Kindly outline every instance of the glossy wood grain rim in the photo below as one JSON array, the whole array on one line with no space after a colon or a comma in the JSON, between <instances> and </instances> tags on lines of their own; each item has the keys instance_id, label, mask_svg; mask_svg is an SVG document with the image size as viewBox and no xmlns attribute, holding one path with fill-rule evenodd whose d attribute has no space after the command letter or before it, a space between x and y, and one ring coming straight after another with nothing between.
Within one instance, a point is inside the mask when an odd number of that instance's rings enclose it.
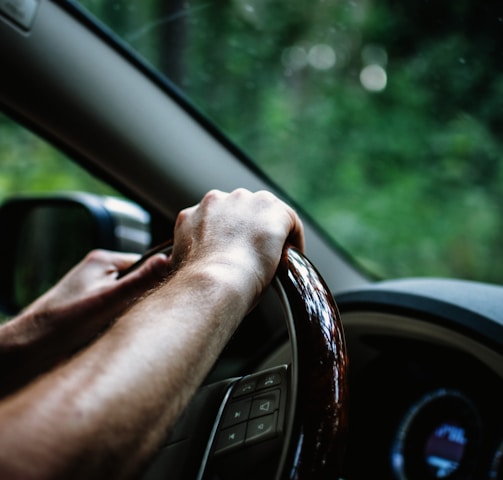
<instances>
[{"instance_id":1,"label":"glossy wood grain rim","mask_svg":"<svg viewBox=\"0 0 503 480\"><path fill-rule=\"evenodd\" d=\"M292 350L293 393L290 431L277 479L284 480L321 480L325 479L336 480L341 475L348 419L348 361L342 322L333 296L319 273L306 257L293 247L285 248L276 276L278 286L290 311L288 325Z\"/></svg>"}]
</instances>

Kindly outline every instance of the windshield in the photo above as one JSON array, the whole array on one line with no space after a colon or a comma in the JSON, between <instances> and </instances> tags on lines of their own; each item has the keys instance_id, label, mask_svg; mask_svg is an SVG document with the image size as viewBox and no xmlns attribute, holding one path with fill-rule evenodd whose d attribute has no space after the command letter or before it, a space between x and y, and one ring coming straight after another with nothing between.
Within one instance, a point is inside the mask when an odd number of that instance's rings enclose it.
<instances>
[{"instance_id":1,"label":"windshield","mask_svg":"<svg viewBox=\"0 0 503 480\"><path fill-rule=\"evenodd\" d=\"M81 0L81 4L98 17L154 67L172 81L184 94L251 157L253 161L315 219L318 224L360 264L382 277L435 275L503 282L503 257L499 251L503 241L503 74L503 9L498 1L460 0L453 2L374 0L243 0L139 1Z\"/></svg>"}]
</instances>

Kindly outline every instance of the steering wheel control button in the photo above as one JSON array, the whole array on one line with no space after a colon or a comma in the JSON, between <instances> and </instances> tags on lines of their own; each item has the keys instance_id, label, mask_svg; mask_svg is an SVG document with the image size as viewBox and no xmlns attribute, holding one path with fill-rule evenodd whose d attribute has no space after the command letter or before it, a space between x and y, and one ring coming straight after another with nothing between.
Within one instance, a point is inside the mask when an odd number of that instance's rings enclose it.
<instances>
[{"instance_id":1,"label":"steering wheel control button","mask_svg":"<svg viewBox=\"0 0 503 480\"><path fill-rule=\"evenodd\" d=\"M242 445L244 443L246 432L246 423L242 423L227 429L221 431L217 442L216 449L215 453L221 453Z\"/></svg>"},{"instance_id":2,"label":"steering wheel control button","mask_svg":"<svg viewBox=\"0 0 503 480\"><path fill-rule=\"evenodd\" d=\"M250 418L254 418L262 416L273 413L277 409L279 408L280 392L279 390L274 390L274 391L254 397L253 402L251 408Z\"/></svg>"},{"instance_id":3,"label":"steering wheel control button","mask_svg":"<svg viewBox=\"0 0 503 480\"><path fill-rule=\"evenodd\" d=\"M240 382L239 382L235 388L233 395L234 397L238 397L250 394L254 392L256 388L256 380L254 379L246 379Z\"/></svg>"},{"instance_id":4,"label":"steering wheel control button","mask_svg":"<svg viewBox=\"0 0 503 480\"><path fill-rule=\"evenodd\" d=\"M251 399L247 399L242 401L232 403L228 406L222 423L222 427L226 428L239 423L246 421L249 417L251 405Z\"/></svg>"},{"instance_id":5,"label":"steering wheel control button","mask_svg":"<svg viewBox=\"0 0 503 480\"><path fill-rule=\"evenodd\" d=\"M281 375L278 373L271 373L259 379L256 389L260 390L273 387L281 384Z\"/></svg>"},{"instance_id":6,"label":"steering wheel control button","mask_svg":"<svg viewBox=\"0 0 503 480\"><path fill-rule=\"evenodd\" d=\"M234 384L234 388L220 418L213 448L214 455L232 452L268 440L272 440L282 434L286 408L287 388L286 376L287 370L286 365L277 368L244 377Z\"/></svg>"},{"instance_id":7,"label":"steering wheel control button","mask_svg":"<svg viewBox=\"0 0 503 480\"><path fill-rule=\"evenodd\" d=\"M276 435L277 413L278 412L268 415L255 419L249 421L246 436L246 443L265 440L272 437Z\"/></svg>"}]
</instances>

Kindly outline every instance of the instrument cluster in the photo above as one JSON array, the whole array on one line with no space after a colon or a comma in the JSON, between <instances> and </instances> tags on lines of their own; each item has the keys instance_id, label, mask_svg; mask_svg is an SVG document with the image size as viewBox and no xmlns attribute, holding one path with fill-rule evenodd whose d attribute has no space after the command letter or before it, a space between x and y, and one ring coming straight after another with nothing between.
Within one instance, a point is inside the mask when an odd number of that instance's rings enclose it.
<instances>
[{"instance_id":1,"label":"instrument cluster","mask_svg":"<svg viewBox=\"0 0 503 480\"><path fill-rule=\"evenodd\" d=\"M369 471L375 472L374 478L390 478L396 480L476 479L481 480L503 480L503 379L484 364L462 352L436 345L399 338L369 337L362 339L374 353L364 365L357 365L351 377L350 390L351 394L350 435L348 446L346 478L365 478Z\"/></svg>"}]
</instances>

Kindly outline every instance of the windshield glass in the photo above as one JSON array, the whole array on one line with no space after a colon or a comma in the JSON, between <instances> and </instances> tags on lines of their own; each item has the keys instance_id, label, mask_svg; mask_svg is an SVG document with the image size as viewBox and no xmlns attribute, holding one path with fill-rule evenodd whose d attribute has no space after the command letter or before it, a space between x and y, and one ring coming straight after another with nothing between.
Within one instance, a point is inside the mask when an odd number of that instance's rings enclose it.
<instances>
[{"instance_id":1,"label":"windshield glass","mask_svg":"<svg viewBox=\"0 0 503 480\"><path fill-rule=\"evenodd\" d=\"M460 0L453 2L374 0L206 0L136 1L84 0L80 2L180 89L329 233L355 260L377 275L388 277L419 275L449 276L503 282L503 256L498 253L503 242L503 74L503 9L498 1Z\"/></svg>"}]
</instances>

